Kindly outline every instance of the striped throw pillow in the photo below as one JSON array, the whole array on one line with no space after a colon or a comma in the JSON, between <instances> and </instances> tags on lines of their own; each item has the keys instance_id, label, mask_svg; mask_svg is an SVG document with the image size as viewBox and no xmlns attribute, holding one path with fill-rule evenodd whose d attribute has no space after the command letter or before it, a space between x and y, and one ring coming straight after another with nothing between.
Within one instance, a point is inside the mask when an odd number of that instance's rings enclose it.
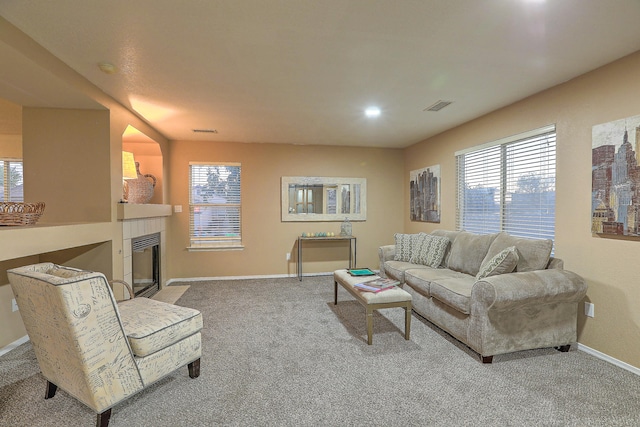
<instances>
[{"instance_id":1,"label":"striped throw pillow","mask_svg":"<svg viewBox=\"0 0 640 427\"><path fill-rule=\"evenodd\" d=\"M506 248L482 265L476 277L477 281L484 278L501 274L510 273L515 269L519 260L519 256L515 246Z\"/></svg>"},{"instance_id":2,"label":"striped throw pillow","mask_svg":"<svg viewBox=\"0 0 640 427\"><path fill-rule=\"evenodd\" d=\"M415 234L405 234L398 233L394 234L395 244L395 255L394 260L399 261L410 262L413 245L413 242Z\"/></svg>"},{"instance_id":3,"label":"striped throw pillow","mask_svg":"<svg viewBox=\"0 0 640 427\"><path fill-rule=\"evenodd\" d=\"M450 241L447 237L430 235L425 233L420 233L415 239L410 263L425 265L434 268L439 267L444 257Z\"/></svg>"}]
</instances>

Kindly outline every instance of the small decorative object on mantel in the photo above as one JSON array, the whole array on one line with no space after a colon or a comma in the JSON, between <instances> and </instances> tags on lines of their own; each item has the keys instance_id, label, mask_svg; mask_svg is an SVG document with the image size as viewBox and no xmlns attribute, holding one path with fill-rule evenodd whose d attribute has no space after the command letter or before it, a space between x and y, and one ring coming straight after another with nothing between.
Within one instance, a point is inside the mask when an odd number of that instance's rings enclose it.
<instances>
[{"instance_id":1,"label":"small decorative object on mantel","mask_svg":"<svg viewBox=\"0 0 640 427\"><path fill-rule=\"evenodd\" d=\"M345 218L345 219L341 225L341 229L340 236L344 237L348 237L352 235L352 225L348 218Z\"/></svg>"},{"instance_id":2,"label":"small decorative object on mantel","mask_svg":"<svg viewBox=\"0 0 640 427\"><path fill-rule=\"evenodd\" d=\"M15 202L0 202L0 225L7 226L32 225L36 223L44 211L45 206L44 202L31 203Z\"/></svg>"},{"instance_id":3,"label":"small decorative object on mantel","mask_svg":"<svg viewBox=\"0 0 640 427\"><path fill-rule=\"evenodd\" d=\"M139 168L139 162L135 162L137 177L136 179L125 179L124 189L125 197L128 203L139 204L145 204L149 202L153 196L155 187L157 180L155 176L151 174L141 174Z\"/></svg>"}]
</instances>

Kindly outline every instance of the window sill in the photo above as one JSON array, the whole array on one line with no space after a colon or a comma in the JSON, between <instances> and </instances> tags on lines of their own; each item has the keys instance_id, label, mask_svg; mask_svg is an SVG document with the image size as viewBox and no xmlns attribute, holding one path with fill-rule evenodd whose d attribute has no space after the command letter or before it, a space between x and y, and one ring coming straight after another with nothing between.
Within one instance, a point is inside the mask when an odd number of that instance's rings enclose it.
<instances>
[{"instance_id":1,"label":"window sill","mask_svg":"<svg viewBox=\"0 0 640 427\"><path fill-rule=\"evenodd\" d=\"M186 248L189 252L214 251L234 251L245 250L243 245L238 246L236 245L234 246L190 246Z\"/></svg>"}]
</instances>

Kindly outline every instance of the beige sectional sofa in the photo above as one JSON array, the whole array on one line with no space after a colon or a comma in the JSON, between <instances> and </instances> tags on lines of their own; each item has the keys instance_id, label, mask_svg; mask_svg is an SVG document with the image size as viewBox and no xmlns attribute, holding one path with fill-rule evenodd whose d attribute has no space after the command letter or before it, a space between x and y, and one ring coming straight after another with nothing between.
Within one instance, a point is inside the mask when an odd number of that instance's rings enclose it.
<instances>
[{"instance_id":1,"label":"beige sectional sofa","mask_svg":"<svg viewBox=\"0 0 640 427\"><path fill-rule=\"evenodd\" d=\"M461 231L436 230L430 234L395 234L395 245L379 247L380 275L400 280L404 289L413 296L413 311L444 330L479 354L484 363L491 363L494 355L536 348L555 347L562 351L568 351L571 344L577 340L577 315L578 303L586 295L587 285L579 275L563 269L562 260L551 257L552 241L520 238L504 233L482 235Z\"/></svg>"}]
</instances>

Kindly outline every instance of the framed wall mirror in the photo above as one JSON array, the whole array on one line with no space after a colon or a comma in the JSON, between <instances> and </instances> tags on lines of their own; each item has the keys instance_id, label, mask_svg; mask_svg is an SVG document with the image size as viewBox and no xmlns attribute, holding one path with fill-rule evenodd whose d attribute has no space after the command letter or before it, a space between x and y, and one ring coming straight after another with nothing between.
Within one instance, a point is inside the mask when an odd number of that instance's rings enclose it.
<instances>
[{"instance_id":1,"label":"framed wall mirror","mask_svg":"<svg viewBox=\"0 0 640 427\"><path fill-rule=\"evenodd\" d=\"M346 217L351 221L366 221L366 178L310 177L282 177L281 200L282 205L281 209L282 221L343 221Z\"/></svg>"}]
</instances>

